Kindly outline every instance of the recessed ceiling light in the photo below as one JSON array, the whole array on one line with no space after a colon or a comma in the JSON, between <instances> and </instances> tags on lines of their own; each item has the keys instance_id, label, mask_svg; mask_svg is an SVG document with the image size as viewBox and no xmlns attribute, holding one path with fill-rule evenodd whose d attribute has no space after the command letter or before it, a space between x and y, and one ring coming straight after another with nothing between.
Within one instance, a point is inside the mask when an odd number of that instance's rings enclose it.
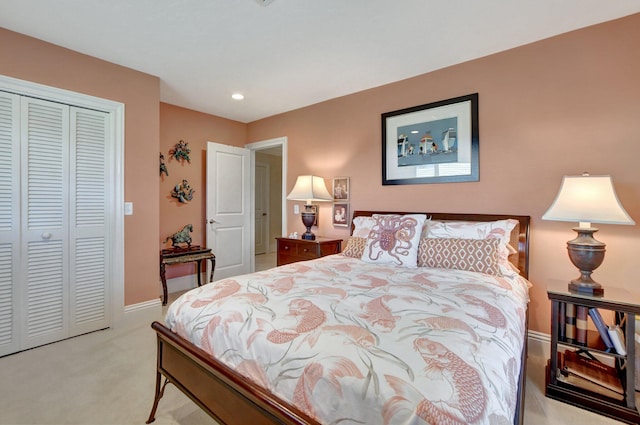
<instances>
[{"instance_id":1,"label":"recessed ceiling light","mask_svg":"<svg viewBox=\"0 0 640 425\"><path fill-rule=\"evenodd\" d=\"M232 98L236 100L242 100L244 99L244 95L243 95L239 93L234 93L233 95L232 93Z\"/></svg>"}]
</instances>

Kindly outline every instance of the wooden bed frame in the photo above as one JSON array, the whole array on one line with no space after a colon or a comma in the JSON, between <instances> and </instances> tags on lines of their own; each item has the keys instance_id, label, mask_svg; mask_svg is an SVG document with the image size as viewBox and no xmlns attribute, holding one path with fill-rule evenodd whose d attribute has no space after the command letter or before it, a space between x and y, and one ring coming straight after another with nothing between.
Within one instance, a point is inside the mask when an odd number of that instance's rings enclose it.
<instances>
[{"instance_id":1,"label":"wooden bed frame","mask_svg":"<svg viewBox=\"0 0 640 425\"><path fill-rule=\"evenodd\" d=\"M266 390L254 384L230 368L214 359L207 353L176 334L159 322L154 322L151 327L157 332L157 363L155 400L147 424L154 421L158 404L168 383L172 383L191 399L220 424L229 425L248 425L272 424L321 425L316 421L295 407L283 401ZM518 268L523 277L528 278L529 232L530 216L442 213L426 213L433 220L468 221L492 221L512 218L520 222L512 234L511 243L518 251L518 255L513 255L511 260ZM528 313L527 309L522 358L518 389L518 398L514 425L523 424L526 374ZM354 211L354 217L396 213L387 211Z\"/></svg>"}]
</instances>

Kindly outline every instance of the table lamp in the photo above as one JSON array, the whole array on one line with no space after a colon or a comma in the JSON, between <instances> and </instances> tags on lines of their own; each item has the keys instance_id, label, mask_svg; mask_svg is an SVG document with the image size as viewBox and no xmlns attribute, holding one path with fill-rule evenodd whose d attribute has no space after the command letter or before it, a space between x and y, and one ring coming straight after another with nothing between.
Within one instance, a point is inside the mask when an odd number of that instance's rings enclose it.
<instances>
[{"instance_id":1,"label":"table lamp","mask_svg":"<svg viewBox=\"0 0 640 425\"><path fill-rule=\"evenodd\" d=\"M595 239L592 235L599 229L591 227L591 223L635 225L635 223L623 208L617 196L610 176L592 176L585 173L580 176L564 176L560 189L551 206L541 218L545 220L579 222L579 226L572 229L578 233L576 238L567 242L568 254L573 264L579 269L581 274L579 278L572 280L569 284L569 291L590 295L601 296L605 293L602 286L591 278L592 271L600 266L604 260L605 244Z\"/></svg>"},{"instance_id":2,"label":"table lamp","mask_svg":"<svg viewBox=\"0 0 640 425\"><path fill-rule=\"evenodd\" d=\"M315 236L311 231L311 227L314 223L316 219L316 213L313 211L311 203L315 201L332 201L333 197L327 190L324 179L321 177L309 175L298 176L294 187L288 195L286 200L301 201L305 201L305 211L301 213L302 221L306 228L306 232L300 238L307 240L315 240Z\"/></svg>"}]
</instances>

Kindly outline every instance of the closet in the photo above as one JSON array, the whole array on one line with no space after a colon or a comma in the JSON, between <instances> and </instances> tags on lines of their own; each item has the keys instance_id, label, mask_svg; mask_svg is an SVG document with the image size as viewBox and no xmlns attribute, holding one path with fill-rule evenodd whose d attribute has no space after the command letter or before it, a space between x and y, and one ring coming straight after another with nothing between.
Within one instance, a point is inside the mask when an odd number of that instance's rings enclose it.
<instances>
[{"instance_id":1,"label":"closet","mask_svg":"<svg viewBox=\"0 0 640 425\"><path fill-rule=\"evenodd\" d=\"M0 91L0 356L45 344L110 326L111 245L109 211L111 161L108 148L112 138L109 113L8 92Z\"/></svg>"}]
</instances>

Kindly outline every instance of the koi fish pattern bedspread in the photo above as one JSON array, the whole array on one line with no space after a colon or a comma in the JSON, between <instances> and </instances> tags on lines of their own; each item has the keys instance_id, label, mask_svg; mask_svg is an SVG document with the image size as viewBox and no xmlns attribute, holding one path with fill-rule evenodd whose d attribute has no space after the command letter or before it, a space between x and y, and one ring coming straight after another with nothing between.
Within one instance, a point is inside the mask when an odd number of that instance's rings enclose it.
<instances>
[{"instance_id":1,"label":"koi fish pattern bedspread","mask_svg":"<svg viewBox=\"0 0 640 425\"><path fill-rule=\"evenodd\" d=\"M266 271L222 280L194 289L184 294L170 306L166 320L169 327L179 335L324 424L512 424L515 413L529 282L518 275L500 277L465 271L372 264L340 255L333 255L315 260L291 264Z\"/></svg>"}]
</instances>

